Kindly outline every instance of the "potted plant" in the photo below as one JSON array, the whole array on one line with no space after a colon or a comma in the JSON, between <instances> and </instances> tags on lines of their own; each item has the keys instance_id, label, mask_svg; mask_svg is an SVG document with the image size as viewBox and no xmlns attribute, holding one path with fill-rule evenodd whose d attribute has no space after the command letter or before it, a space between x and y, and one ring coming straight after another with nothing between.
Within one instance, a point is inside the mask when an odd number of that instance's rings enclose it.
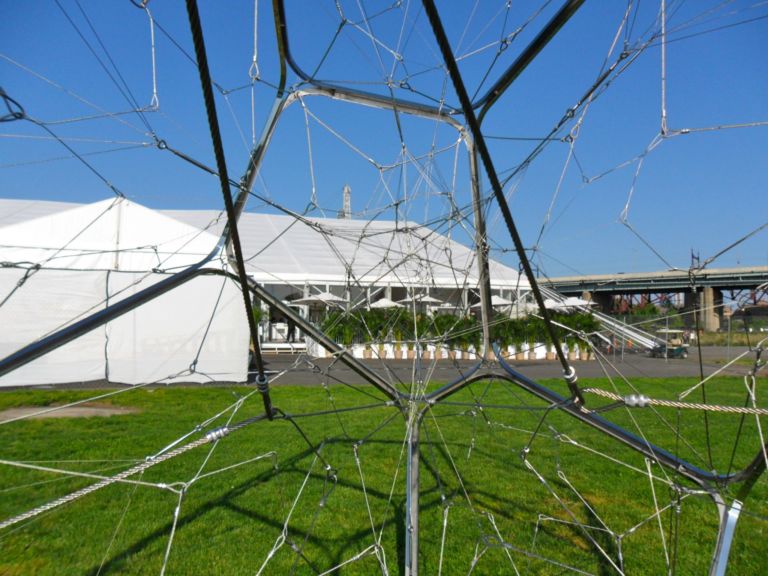
<instances>
[{"instance_id":1,"label":"potted plant","mask_svg":"<svg viewBox=\"0 0 768 576\"><path fill-rule=\"evenodd\" d=\"M525 356L523 349L523 345L526 339L524 321L520 319L510 319L508 323L509 336L511 343L515 350L515 360L523 360Z\"/></svg>"},{"instance_id":2,"label":"potted plant","mask_svg":"<svg viewBox=\"0 0 768 576\"><path fill-rule=\"evenodd\" d=\"M402 343L404 339L404 333L402 325L400 318L398 318L393 328L393 332L394 338L393 342L394 352L394 359L402 359Z\"/></svg>"},{"instance_id":3,"label":"potted plant","mask_svg":"<svg viewBox=\"0 0 768 576\"><path fill-rule=\"evenodd\" d=\"M578 353L575 342L575 338L572 336L567 336L565 339L568 351L568 360L574 361L578 359Z\"/></svg>"},{"instance_id":4,"label":"potted plant","mask_svg":"<svg viewBox=\"0 0 768 576\"><path fill-rule=\"evenodd\" d=\"M470 359L470 351L473 347L473 340L477 338L478 333L477 332L476 320L471 316L467 316L462 321L461 332L458 341L461 357L466 359Z\"/></svg>"},{"instance_id":5,"label":"potted plant","mask_svg":"<svg viewBox=\"0 0 768 576\"><path fill-rule=\"evenodd\" d=\"M512 356L511 347L513 343L513 327L510 318L500 317L500 319L491 332L491 339L496 342L500 348L502 357L509 358Z\"/></svg>"},{"instance_id":6,"label":"potted plant","mask_svg":"<svg viewBox=\"0 0 768 576\"><path fill-rule=\"evenodd\" d=\"M569 326L569 317L562 314L556 314L551 317L551 319L554 323L554 332L560 346L564 347L566 343L567 333L561 326ZM547 352L546 353L547 360L555 360L557 356L554 343L550 337L549 333L546 329L542 320L543 339L545 339Z\"/></svg>"},{"instance_id":7,"label":"potted plant","mask_svg":"<svg viewBox=\"0 0 768 576\"><path fill-rule=\"evenodd\" d=\"M592 356L592 348L591 343L588 338L590 334L597 332L600 328L600 324L592 314L584 313L579 315L578 321L578 325L580 332L583 336L580 343L580 360L590 360Z\"/></svg>"},{"instance_id":8,"label":"potted plant","mask_svg":"<svg viewBox=\"0 0 768 576\"><path fill-rule=\"evenodd\" d=\"M350 348L354 342L355 336L355 324L353 321L354 319L350 317L347 317L342 325L341 330L341 341L342 345L346 348Z\"/></svg>"},{"instance_id":9,"label":"potted plant","mask_svg":"<svg viewBox=\"0 0 768 576\"><path fill-rule=\"evenodd\" d=\"M536 360L536 346L539 342L539 325L538 318L530 316L526 320L526 330L527 352L527 360Z\"/></svg>"},{"instance_id":10,"label":"potted plant","mask_svg":"<svg viewBox=\"0 0 768 576\"><path fill-rule=\"evenodd\" d=\"M591 356L591 352L590 347L588 341L584 338L579 339L579 360L585 361L590 360Z\"/></svg>"},{"instance_id":11,"label":"potted plant","mask_svg":"<svg viewBox=\"0 0 768 576\"><path fill-rule=\"evenodd\" d=\"M455 330L457 322L457 318L449 314L439 314L433 317L432 324L435 336L441 344L440 348L435 350L435 359L442 359L442 351L448 349L453 338L454 338L453 331ZM450 349L447 354L450 356Z\"/></svg>"},{"instance_id":12,"label":"potted plant","mask_svg":"<svg viewBox=\"0 0 768 576\"><path fill-rule=\"evenodd\" d=\"M545 355L547 360L555 360L557 356L555 351L554 344L550 341L552 340L547 340L546 347L546 353Z\"/></svg>"}]
</instances>

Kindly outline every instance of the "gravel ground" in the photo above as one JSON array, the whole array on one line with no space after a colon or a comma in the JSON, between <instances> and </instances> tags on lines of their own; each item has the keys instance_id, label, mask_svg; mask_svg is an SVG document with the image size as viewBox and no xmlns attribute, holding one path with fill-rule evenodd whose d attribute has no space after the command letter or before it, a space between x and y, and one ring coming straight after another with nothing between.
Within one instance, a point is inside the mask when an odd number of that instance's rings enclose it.
<instances>
[{"instance_id":1,"label":"gravel ground","mask_svg":"<svg viewBox=\"0 0 768 576\"><path fill-rule=\"evenodd\" d=\"M707 376L722 368L727 362L748 351L746 347L711 346L702 348L700 368L698 348L690 347L688 359L669 359L651 358L641 352L609 354L602 363L596 360L572 362L580 379L606 376L606 371L613 376L620 373L629 378L644 377L665 377L680 376L699 377L702 371ZM288 354L269 354L264 357L272 385L308 385L319 384L323 379L322 373L333 363L330 373L334 379L350 384L362 384L365 380L341 363L326 359L313 360L305 356ZM442 360L437 362L424 361L420 364L423 377L439 382L449 382L455 379L463 372L476 365L478 361L458 361ZM369 368L381 374L389 381L411 382L414 370L414 360L360 360ZM563 374L559 361L509 361L514 368L532 379L559 378ZM117 388L121 385L98 380L89 382L40 386L41 389L84 389ZM724 374L743 375L749 367L743 361L724 369ZM30 387L3 387L0 391L26 389ZM232 382L222 382L205 386L230 386ZM290 374L280 378L275 377L281 372L290 369ZM188 384L195 387L201 384Z\"/></svg>"},{"instance_id":2,"label":"gravel ground","mask_svg":"<svg viewBox=\"0 0 768 576\"><path fill-rule=\"evenodd\" d=\"M607 372L613 376L619 372L629 378L644 377L700 376L702 369L705 376L723 368L727 361L747 351L747 347L702 347L701 368L698 349L691 347L688 359L670 359L652 358L642 353L609 354L603 363L596 360L572 362L580 378L603 377ZM276 374L296 364L298 368L291 371L290 375L284 379L285 384L311 385L321 381L322 372L333 362L328 359L320 359L310 362L299 355L265 355L266 367L270 373ZM384 363L378 360L363 360L367 366L388 378L405 382L411 381L414 365L413 360L389 360ZM457 361L442 360L437 362L424 361L421 366L423 371L433 368L431 379L447 383L477 363L476 361ZM559 378L562 374L562 369L558 361L510 361L513 367L532 379ZM335 362L331 373L337 378L347 383L363 383L362 378L339 362ZM743 375L748 368L743 362L724 369L724 374ZM284 381L279 377L273 384L278 385Z\"/></svg>"}]
</instances>

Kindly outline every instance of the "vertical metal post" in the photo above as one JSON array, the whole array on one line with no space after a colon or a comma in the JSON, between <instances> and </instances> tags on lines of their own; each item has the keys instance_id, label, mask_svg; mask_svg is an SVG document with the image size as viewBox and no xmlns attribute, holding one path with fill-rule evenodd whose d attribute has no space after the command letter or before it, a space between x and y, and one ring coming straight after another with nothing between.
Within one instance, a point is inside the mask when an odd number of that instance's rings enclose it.
<instances>
[{"instance_id":1,"label":"vertical metal post","mask_svg":"<svg viewBox=\"0 0 768 576\"><path fill-rule=\"evenodd\" d=\"M480 351L482 358L487 359L492 358L492 352L490 344L490 334L489 323L492 318L492 302L488 256L489 250L485 222L482 207L476 149L474 143L467 135L465 140L469 149L470 163L470 171L473 213L475 232L475 242L477 258L478 276L481 306L482 345Z\"/></svg>"},{"instance_id":2,"label":"vertical metal post","mask_svg":"<svg viewBox=\"0 0 768 576\"><path fill-rule=\"evenodd\" d=\"M405 524L406 531L405 538L405 576L418 576L419 546L419 487L420 445L419 438L421 418L422 415L411 412L408 416L408 454L406 480L407 484ZM412 400L410 410L415 410L416 405Z\"/></svg>"},{"instance_id":3,"label":"vertical metal post","mask_svg":"<svg viewBox=\"0 0 768 576\"><path fill-rule=\"evenodd\" d=\"M736 526L742 507L742 503L738 500L734 500L729 507L719 496L715 500L720 514L720 518L717 542L710 571L710 576L725 576L728 564L728 558L735 531Z\"/></svg>"}]
</instances>

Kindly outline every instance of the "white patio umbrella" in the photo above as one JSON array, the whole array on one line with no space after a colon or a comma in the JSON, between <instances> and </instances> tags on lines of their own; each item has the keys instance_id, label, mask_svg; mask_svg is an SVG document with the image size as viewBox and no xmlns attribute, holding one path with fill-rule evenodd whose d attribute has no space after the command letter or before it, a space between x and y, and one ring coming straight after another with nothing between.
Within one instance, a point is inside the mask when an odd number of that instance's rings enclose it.
<instances>
[{"instance_id":1,"label":"white patio umbrella","mask_svg":"<svg viewBox=\"0 0 768 576\"><path fill-rule=\"evenodd\" d=\"M312 295L292 301L296 304L319 305L325 304L328 305L339 305L346 302L344 299L329 292L324 292Z\"/></svg>"},{"instance_id":2,"label":"white patio umbrella","mask_svg":"<svg viewBox=\"0 0 768 576\"><path fill-rule=\"evenodd\" d=\"M444 304L444 302L438 299L427 294L423 294L421 295L415 295L412 299L408 298L398 301L401 304L409 304L412 302L437 306Z\"/></svg>"},{"instance_id":3,"label":"white patio umbrella","mask_svg":"<svg viewBox=\"0 0 768 576\"><path fill-rule=\"evenodd\" d=\"M375 309L403 308L402 305L388 298L384 297L370 304L370 308Z\"/></svg>"},{"instance_id":4,"label":"white patio umbrella","mask_svg":"<svg viewBox=\"0 0 768 576\"><path fill-rule=\"evenodd\" d=\"M443 304L444 302L427 294L425 295L416 296L414 299L418 301L418 302L430 304L439 305Z\"/></svg>"},{"instance_id":5,"label":"white patio umbrella","mask_svg":"<svg viewBox=\"0 0 768 576\"><path fill-rule=\"evenodd\" d=\"M513 305L512 301L497 295L492 295L491 302L491 307L501 307ZM471 308L480 308L482 305L481 301L471 306Z\"/></svg>"}]
</instances>

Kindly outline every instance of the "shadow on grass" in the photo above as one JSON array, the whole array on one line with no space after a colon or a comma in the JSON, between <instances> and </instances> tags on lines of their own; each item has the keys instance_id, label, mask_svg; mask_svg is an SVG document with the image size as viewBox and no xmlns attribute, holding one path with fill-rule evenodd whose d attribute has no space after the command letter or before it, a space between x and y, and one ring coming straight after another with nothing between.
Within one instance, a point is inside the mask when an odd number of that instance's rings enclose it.
<instances>
[{"instance_id":1,"label":"shadow on grass","mask_svg":"<svg viewBox=\"0 0 768 576\"><path fill-rule=\"evenodd\" d=\"M223 508L273 531L281 532L286 519L258 512L237 504L235 500L261 484L282 475L295 474L302 479L308 472L297 465L302 461L315 455L314 448L308 448L282 461L280 470L263 472L239 484L220 496L205 503L190 511L182 506L182 514L177 523L176 531L177 535L188 525L195 523L213 511ZM350 534L345 534L339 538L318 538L309 530L303 530L291 525L285 544L297 554L297 561L304 561L314 573L321 571L301 551L310 544L321 552L330 566L337 566L376 541L370 526L365 526ZM163 541L163 549L173 527L172 519L116 553L98 566L94 565L86 573L90 576L119 572L126 560L139 554L159 541ZM387 518L376 518L379 523L386 521L389 526L394 522L398 565L403 567L405 540L404 498L393 498ZM341 478L336 481L336 488L342 487L356 491L363 497L363 484ZM365 485L365 493L369 498L385 502L390 500L390 494ZM336 444L349 444L349 439L332 439L325 442L326 446ZM399 446L399 441L369 441L370 444ZM311 473L308 478L322 483L326 478L325 474ZM170 557L173 562L173 550ZM267 549L262 556L266 557Z\"/></svg>"},{"instance_id":2,"label":"shadow on grass","mask_svg":"<svg viewBox=\"0 0 768 576\"><path fill-rule=\"evenodd\" d=\"M392 493L373 487L374 482L363 483L352 474L336 480L336 489L343 488L358 493L361 501L366 497L385 506L374 513L376 532L366 522L337 537L330 537L326 532L321 539L314 534L314 523L306 529L297 528L298 521L291 523L285 545L296 554L294 565L303 563L314 572L322 571L315 564L337 566L376 542L383 524L387 525L396 548L397 568L390 573L405 574L406 514L403 481ZM535 516L539 511L530 504L530 498L513 493L507 495L492 491L488 485L465 479L459 480L451 464L459 452L468 450L469 443L447 441L450 446L433 438L421 447L421 469L420 514L425 515L443 507L447 500L464 499L463 490L468 490L472 495L478 512L489 512L499 519L511 523L518 521L521 515ZM286 518L245 507L235 501L265 482L287 475L303 478L308 471L299 464L315 454L315 447L309 446L281 461L279 471L265 471L231 488L219 496L192 508L182 506L182 514L177 523L177 533L214 511L222 508L263 527L265 532L281 533ZM119 571L125 562L161 541L163 550L174 523L170 520L121 550L117 551L100 566L94 566L86 572L92 576ZM389 449L394 455L402 445L402 440L370 439L364 445L372 445L379 455ZM613 558L617 557L616 544L608 533L598 533L600 546ZM616 571L592 543L601 574ZM323 441L324 454L334 445L350 447L350 438L338 437ZM512 458L502 464L509 474L511 465L515 473L527 474L523 466ZM474 448L475 457L498 459L498 454L485 453L482 449ZM312 482L323 483L326 479L325 473L313 473L308 475ZM420 564L427 574L426 555L420 554ZM270 552L267 548L258 553L261 561ZM314 548L311 560L305 553L309 547ZM423 545L430 541L431 535L422 539ZM169 560L173 564L173 549ZM563 538L553 532L554 538ZM589 506L584 507L590 515Z\"/></svg>"}]
</instances>

